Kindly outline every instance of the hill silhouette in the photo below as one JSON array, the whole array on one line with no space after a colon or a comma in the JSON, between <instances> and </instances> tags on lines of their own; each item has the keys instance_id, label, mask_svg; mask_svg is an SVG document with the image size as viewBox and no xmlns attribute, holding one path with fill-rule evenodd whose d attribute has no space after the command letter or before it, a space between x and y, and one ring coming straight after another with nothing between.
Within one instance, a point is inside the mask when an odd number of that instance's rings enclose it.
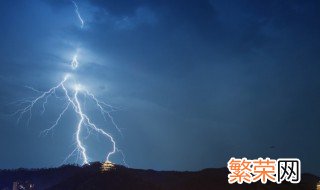
<instances>
[{"instance_id":1,"label":"hill silhouette","mask_svg":"<svg viewBox=\"0 0 320 190\"><path fill-rule=\"evenodd\" d=\"M101 163L96 162L89 165L83 166L66 165L58 168L40 169L34 169L0 170L0 190L5 188L12 189L13 181L33 181L37 190L216 190L254 190L258 189L265 190L281 189L290 190L310 190L315 189L316 184L320 178L310 174L303 174L301 182L297 184L284 183L279 185L273 183L269 183L265 185L258 183L238 185L239 184L228 184L227 179L228 172L227 168L209 169L193 172L159 171L127 168L123 166L116 165L108 171L104 172L101 171Z\"/></svg>"}]
</instances>

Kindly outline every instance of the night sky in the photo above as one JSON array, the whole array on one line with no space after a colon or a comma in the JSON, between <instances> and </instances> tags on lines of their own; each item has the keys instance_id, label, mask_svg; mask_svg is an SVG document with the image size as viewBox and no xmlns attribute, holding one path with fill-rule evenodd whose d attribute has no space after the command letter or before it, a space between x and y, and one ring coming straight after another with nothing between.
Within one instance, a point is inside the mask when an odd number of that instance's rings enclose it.
<instances>
[{"instance_id":1,"label":"night sky","mask_svg":"<svg viewBox=\"0 0 320 190\"><path fill-rule=\"evenodd\" d=\"M74 133L77 116L69 109L56 129L45 137L38 134L54 122L64 106L53 98L47 104L45 113L41 114L42 108L39 104L33 110L33 116L28 126L26 116L17 124L17 116L9 116L20 107L12 102L23 98L37 96L35 92L25 86L30 86L40 90L46 90L58 83L66 73L71 73L100 99L120 108L112 115L123 132L122 136L111 126L103 121L89 105L87 111L98 125L111 132L126 155L126 160L130 167L163 170L196 170L212 167L225 167L230 157L255 159L259 157L282 158L301 158L303 172L320 173L319 150L320 116L320 1L274 0L263 1L247 0L174 0L129 0L125 1L105 0L76 1L86 25L81 30L72 2L65 0L1 0L0 5L0 88L0 168L37 167L55 167L60 165L68 154L74 149ZM111 144L94 133L86 143L91 161L102 161ZM76 47L80 47L79 68L76 72L71 70L69 65ZM113 156L113 161L121 164L121 156ZM76 163L76 157L72 157L67 163Z\"/></svg>"}]
</instances>

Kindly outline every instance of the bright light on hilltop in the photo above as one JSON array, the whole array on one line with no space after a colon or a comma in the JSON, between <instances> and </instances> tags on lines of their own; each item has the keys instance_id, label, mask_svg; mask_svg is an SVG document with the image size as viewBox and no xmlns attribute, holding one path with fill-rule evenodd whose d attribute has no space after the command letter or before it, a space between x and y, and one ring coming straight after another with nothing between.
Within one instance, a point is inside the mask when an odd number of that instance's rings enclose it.
<instances>
[{"instance_id":1,"label":"bright light on hilltop","mask_svg":"<svg viewBox=\"0 0 320 190\"><path fill-rule=\"evenodd\" d=\"M101 167L101 171L104 172L111 171L109 170L115 169L115 165L111 162L109 161L107 161L103 163Z\"/></svg>"}]
</instances>

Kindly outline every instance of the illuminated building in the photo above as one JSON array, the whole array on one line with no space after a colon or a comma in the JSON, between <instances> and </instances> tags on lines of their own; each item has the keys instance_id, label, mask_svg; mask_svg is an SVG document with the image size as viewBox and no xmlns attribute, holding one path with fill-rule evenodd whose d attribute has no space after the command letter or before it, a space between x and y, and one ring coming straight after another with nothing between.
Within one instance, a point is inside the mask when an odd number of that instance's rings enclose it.
<instances>
[{"instance_id":1,"label":"illuminated building","mask_svg":"<svg viewBox=\"0 0 320 190\"><path fill-rule=\"evenodd\" d=\"M104 162L101 167L101 171L104 172L111 171L109 170L115 169L115 165L111 162L107 161L108 162Z\"/></svg>"},{"instance_id":2,"label":"illuminated building","mask_svg":"<svg viewBox=\"0 0 320 190\"><path fill-rule=\"evenodd\" d=\"M13 182L13 190L35 190L35 185L29 181L23 181L25 182L21 181L15 181L17 182Z\"/></svg>"}]
</instances>

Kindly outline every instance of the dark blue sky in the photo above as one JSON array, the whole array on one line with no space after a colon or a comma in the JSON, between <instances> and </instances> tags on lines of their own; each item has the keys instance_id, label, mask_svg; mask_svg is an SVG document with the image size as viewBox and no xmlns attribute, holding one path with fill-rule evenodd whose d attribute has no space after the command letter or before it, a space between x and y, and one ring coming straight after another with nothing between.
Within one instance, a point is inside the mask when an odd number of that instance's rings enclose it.
<instances>
[{"instance_id":1,"label":"dark blue sky","mask_svg":"<svg viewBox=\"0 0 320 190\"><path fill-rule=\"evenodd\" d=\"M320 1L274 0L265 1L243 0L233 0L171 1L167 0L151 1L146 0L110 1L94 0L78 1L79 9L85 21L85 27L81 30L71 2L66 0L3 0L0 4L1 21L0 46L0 77L1 81L0 106L1 115L0 136L0 168L35 167L45 167L58 166L73 149L73 138L76 116L69 110L55 131L46 137L39 136L39 132L52 124L63 106L53 102L47 104L47 112L41 115L41 106L36 107L30 125L26 126L26 118L17 124L17 117L7 116L18 108L11 103L18 99L37 95L25 86L31 86L40 90L46 90L59 82L65 73L72 72L68 66L76 48L80 46L79 68L74 75L101 99L122 108L113 114L123 133L122 137L97 119L97 124L113 132L131 167L167 170L195 170L210 167L224 167L231 157L259 158L267 156L273 158L296 157L301 159L303 171L320 174L319 150L320 118ZM91 160L103 160L107 144L97 135L94 140L87 144ZM114 161L120 163L121 159L115 156Z\"/></svg>"}]
</instances>

